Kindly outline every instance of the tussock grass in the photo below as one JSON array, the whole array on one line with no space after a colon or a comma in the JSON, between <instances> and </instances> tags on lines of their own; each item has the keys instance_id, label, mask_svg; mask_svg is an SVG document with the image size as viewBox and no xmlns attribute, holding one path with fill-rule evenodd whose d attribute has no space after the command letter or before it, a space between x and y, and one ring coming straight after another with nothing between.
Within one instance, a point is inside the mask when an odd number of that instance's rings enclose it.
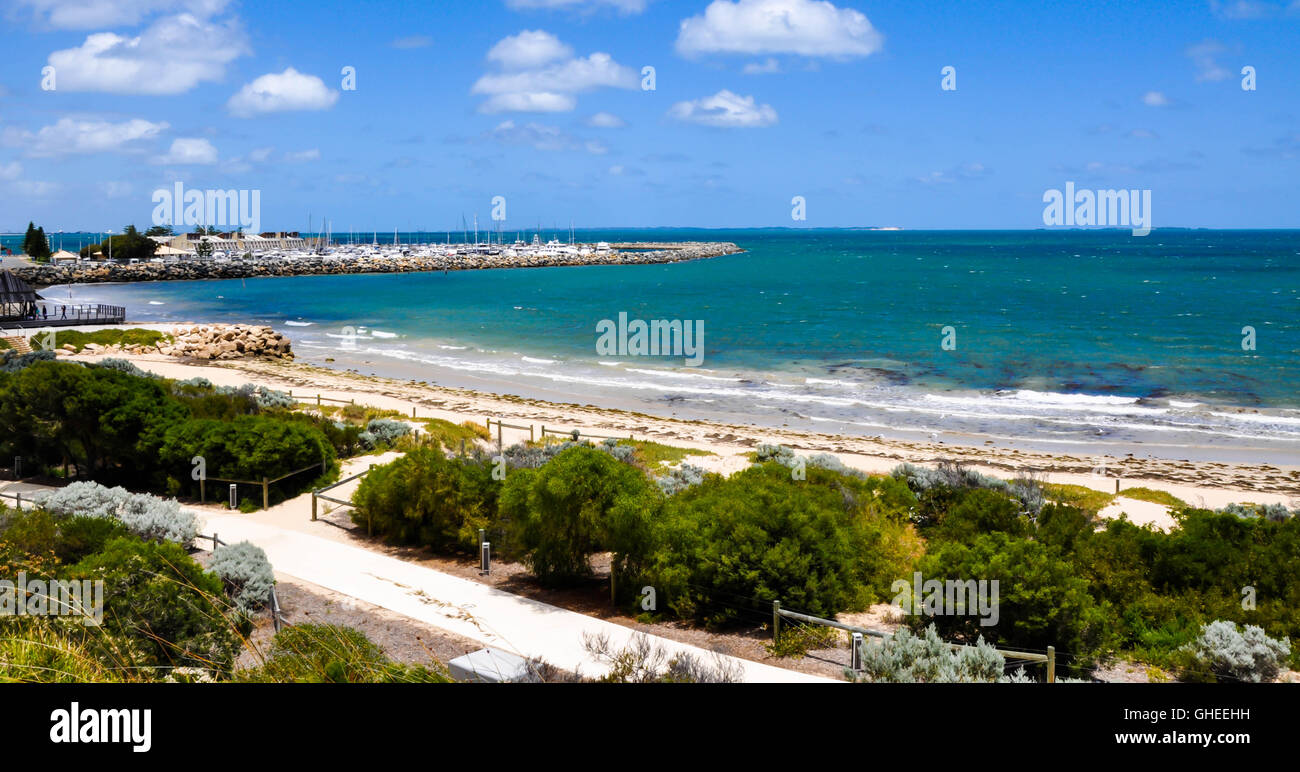
<instances>
[{"instance_id":1,"label":"tussock grass","mask_svg":"<svg viewBox=\"0 0 1300 772\"><path fill-rule=\"evenodd\" d=\"M1047 483L1043 485L1044 497L1057 503L1077 507L1094 515L1114 501L1115 494L1095 490L1084 486L1071 484Z\"/></svg>"},{"instance_id":2,"label":"tussock grass","mask_svg":"<svg viewBox=\"0 0 1300 772\"><path fill-rule=\"evenodd\" d=\"M1123 497L1159 504L1175 509L1182 509L1188 506L1186 502L1165 491L1142 487L1121 490L1119 495Z\"/></svg>"}]
</instances>

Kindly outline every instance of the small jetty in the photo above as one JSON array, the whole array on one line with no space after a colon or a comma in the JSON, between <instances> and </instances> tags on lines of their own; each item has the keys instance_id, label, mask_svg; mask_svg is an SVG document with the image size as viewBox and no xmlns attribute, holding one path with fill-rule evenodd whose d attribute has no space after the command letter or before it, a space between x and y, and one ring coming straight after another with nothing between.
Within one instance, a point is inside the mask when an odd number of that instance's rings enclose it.
<instances>
[{"instance_id":1,"label":"small jetty","mask_svg":"<svg viewBox=\"0 0 1300 772\"><path fill-rule=\"evenodd\" d=\"M25 329L47 327L75 326L85 324L118 324L125 321L126 311L124 307L101 304L73 304L50 301L40 295L24 280L9 270L0 270L0 329Z\"/></svg>"}]
</instances>

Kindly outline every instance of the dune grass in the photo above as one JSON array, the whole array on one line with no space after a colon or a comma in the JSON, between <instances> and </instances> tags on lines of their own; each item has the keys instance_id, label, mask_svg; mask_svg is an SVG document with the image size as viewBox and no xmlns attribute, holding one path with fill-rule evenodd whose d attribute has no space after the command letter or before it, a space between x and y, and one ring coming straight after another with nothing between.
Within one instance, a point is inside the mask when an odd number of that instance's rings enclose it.
<instances>
[{"instance_id":1,"label":"dune grass","mask_svg":"<svg viewBox=\"0 0 1300 772\"><path fill-rule=\"evenodd\" d=\"M1122 490L1119 495L1123 497L1159 504L1175 509L1185 509L1189 504L1165 491L1142 487L1135 487Z\"/></svg>"},{"instance_id":2,"label":"dune grass","mask_svg":"<svg viewBox=\"0 0 1300 772\"><path fill-rule=\"evenodd\" d=\"M89 332L70 330L60 330L55 333L54 347L59 348L70 344L79 352L89 344L130 346L128 345L156 346L162 341L171 341L173 337L160 331L139 328L123 329L106 329Z\"/></svg>"},{"instance_id":3,"label":"dune grass","mask_svg":"<svg viewBox=\"0 0 1300 772\"><path fill-rule=\"evenodd\" d=\"M1077 507L1094 515L1114 501L1115 494L1099 491L1080 485L1052 483L1043 484L1044 495L1050 500L1062 504Z\"/></svg>"}]
</instances>

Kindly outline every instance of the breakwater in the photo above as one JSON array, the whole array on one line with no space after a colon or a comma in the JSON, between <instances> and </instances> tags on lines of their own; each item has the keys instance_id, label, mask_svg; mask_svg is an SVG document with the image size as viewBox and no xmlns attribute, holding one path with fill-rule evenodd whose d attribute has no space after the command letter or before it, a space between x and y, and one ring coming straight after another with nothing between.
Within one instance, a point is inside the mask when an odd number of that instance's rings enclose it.
<instances>
[{"instance_id":1,"label":"breakwater","mask_svg":"<svg viewBox=\"0 0 1300 772\"><path fill-rule=\"evenodd\" d=\"M185 258L176 261L124 264L95 262L76 265L37 265L12 269L14 273L32 286L45 287L59 284L224 279L316 275L379 273L400 273L501 268L520 268L595 265L627 265L669 263L708 258L743 252L736 244L727 242L660 243L622 244L626 249L580 253L463 254L309 255L290 257L257 256L224 260Z\"/></svg>"}]
</instances>

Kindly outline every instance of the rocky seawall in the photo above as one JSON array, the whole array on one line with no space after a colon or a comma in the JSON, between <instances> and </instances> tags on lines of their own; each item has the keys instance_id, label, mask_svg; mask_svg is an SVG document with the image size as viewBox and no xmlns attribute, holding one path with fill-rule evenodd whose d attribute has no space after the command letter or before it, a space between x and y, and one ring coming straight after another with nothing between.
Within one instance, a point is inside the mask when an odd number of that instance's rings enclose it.
<instances>
[{"instance_id":1,"label":"rocky seawall","mask_svg":"<svg viewBox=\"0 0 1300 772\"><path fill-rule=\"evenodd\" d=\"M289 360L293 359L290 339L266 326L211 324L178 327L155 345L131 344L115 344L105 345L90 343L81 348L69 344L61 347L62 351L95 355L130 354L158 354L184 359L207 360L226 360L255 358Z\"/></svg>"},{"instance_id":2,"label":"rocky seawall","mask_svg":"<svg viewBox=\"0 0 1300 772\"><path fill-rule=\"evenodd\" d=\"M287 276L411 272L590 265L629 265L679 262L739 253L744 251L733 243L625 244L626 248L636 247L637 251L594 252L587 255L518 255L346 256L316 255L294 259L259 257L226 261L183 259L175 262L126 264L38 265L15 268L12 272L36 288L60 284L249 278Z\"/></svg>"}]
</instances>

